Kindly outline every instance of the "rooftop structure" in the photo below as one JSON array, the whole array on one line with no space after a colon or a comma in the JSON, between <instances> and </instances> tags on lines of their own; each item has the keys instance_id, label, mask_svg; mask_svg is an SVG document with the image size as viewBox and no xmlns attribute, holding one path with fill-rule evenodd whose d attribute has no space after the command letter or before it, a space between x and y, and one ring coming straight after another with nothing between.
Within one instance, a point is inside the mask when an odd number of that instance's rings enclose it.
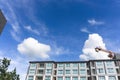
<instances>
[{"instance_id":1,"label":"rooftop structure","mask_svg":"<svg viewBox=\"0 0 120 80\"><path fill-rule=\"evenodd\" d=\"M67 61L63 62L47 61L30 61L30 62L26 78L26 80L120 80L120 60L116 60L110 59L112 60L97 60L81 61Z\"/></svg>"},{"instance_id":2,"label":"rooftop structure","mask_svg":"<svg viewBox=\"0 0 120 80\"><path fill-rule=\"evenodd\" d=\"M1 10L0 11L0 36L2 32L7 21L3 14Z\"/></svg>"}]
</instances>

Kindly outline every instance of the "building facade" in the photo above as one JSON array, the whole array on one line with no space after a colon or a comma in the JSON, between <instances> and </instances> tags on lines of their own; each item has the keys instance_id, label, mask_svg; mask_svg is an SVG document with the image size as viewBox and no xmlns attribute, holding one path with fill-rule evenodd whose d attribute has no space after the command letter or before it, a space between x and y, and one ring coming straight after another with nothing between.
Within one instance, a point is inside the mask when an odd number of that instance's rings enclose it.
<instances>
[{"instance_id":1,"label":"building facade","mask_svg":"<svg viewBox=\"0 0 120 80\"><path fill-rule=\"evenodd\" d=\"M27 74L26 79L27 80L120 80L120 60L91 60L89 61L70 61L62 62L46 61L30 61L30 63Z\"/></svg>"},{"instance_id":2,"label":"building facade","mask_svg":"<svg viewBox=\"0 0 120 80\"><path fill-rule=\"evenodd\" d=\"M0 11L0 34L1 34L5 25L7 21L3 14L1 10Z\"/></svg>"}]
</instances>

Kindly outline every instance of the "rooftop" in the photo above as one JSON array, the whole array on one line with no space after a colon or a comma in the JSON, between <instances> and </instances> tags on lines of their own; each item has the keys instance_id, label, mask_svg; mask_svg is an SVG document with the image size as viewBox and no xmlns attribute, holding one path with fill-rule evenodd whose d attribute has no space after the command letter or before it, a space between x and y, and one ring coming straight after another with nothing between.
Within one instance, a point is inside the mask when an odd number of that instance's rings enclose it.
<instances>
[{"instance_id":1,"label":"rooftop","mask_svg":"<svg viewBox=\"0 0 120 80\"><path fill-rule=\"evenodd\" d=\"M120 59L97 59L99 60L94 60L82 61L29 61L29 63L77 63L82 62L80 63L84 62L88 62L99 61L120 61Z\"/></svg>"}]
</instances>

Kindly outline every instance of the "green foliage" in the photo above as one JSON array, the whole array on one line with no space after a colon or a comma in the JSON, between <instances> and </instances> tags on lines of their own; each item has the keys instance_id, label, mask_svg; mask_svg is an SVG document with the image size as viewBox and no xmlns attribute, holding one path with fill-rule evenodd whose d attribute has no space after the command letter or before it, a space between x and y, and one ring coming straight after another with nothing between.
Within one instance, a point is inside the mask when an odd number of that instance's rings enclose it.
<instances>
[{"instance_id":1,"label":"green foliage","mask_svg":"<svg viewBox=\"0 0 120 80\"><path fill-rule=\"evenodd\" d=\"M4 60L0 60L0 80L20 80L19 77L18 73L17 75L16 72L16 67L13 71L9 72L7 71L10 64L10 60L9 60L6 58L2 59Z\"/></svg>"}]
</instances>

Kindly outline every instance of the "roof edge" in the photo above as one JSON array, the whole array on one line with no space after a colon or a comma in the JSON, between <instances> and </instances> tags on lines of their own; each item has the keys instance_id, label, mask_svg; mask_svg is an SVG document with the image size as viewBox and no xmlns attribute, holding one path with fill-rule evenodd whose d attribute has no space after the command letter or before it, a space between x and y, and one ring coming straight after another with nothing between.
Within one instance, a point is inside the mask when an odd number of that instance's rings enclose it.
<instances>
[{"instance_id":1,"label":"roof edge","mask_svg":"<svg viewBox=\"0 0 120 80\"><path fill-rule=\"evenodd\" d=\"M82 61L29 61L29 63L76 63L83 62L87 62L100 61L120 61L120 59L96 59L98 60L94 60Z\"/></svg>"}]
</instances>

